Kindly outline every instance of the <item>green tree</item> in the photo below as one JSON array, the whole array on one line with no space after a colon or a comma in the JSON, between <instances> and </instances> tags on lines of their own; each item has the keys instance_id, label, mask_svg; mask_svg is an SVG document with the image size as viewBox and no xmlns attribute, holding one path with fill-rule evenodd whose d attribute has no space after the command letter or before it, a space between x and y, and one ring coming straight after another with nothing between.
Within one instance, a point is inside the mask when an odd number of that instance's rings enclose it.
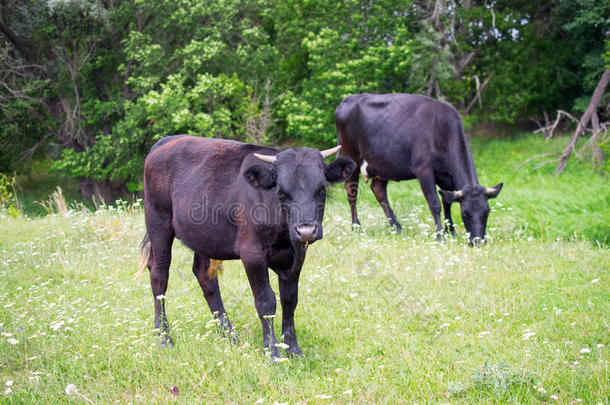
<instances>
[{"instance_id":1,"label":"green tree","mask_svg":"<svg viewBox=\"0 0 610 405\"><path fill-rule=\"evenodd\" d=\"M116 195L140 190L143 160L151 145L164 136L181 133L254 142L295 143L328 147L336 142L333 112L347 94L366 92L399 92L422 93L451 102L460 110L467 124L477 121L517 122L553 113L558 108L579 113L585 109L603 69L610 28L610 4L593 0L514 1L502 0L342 0L275 1L271 0L125 0L17 0L0 4L0 144L2 148L0 171L9 172L19 167L19 162L41 150L51 154L59 171L79 179L82 193L112 200ZM609 119L608 95L602 96L601 106L592 115L594 122Z\"/></svg>"}]
</instances>

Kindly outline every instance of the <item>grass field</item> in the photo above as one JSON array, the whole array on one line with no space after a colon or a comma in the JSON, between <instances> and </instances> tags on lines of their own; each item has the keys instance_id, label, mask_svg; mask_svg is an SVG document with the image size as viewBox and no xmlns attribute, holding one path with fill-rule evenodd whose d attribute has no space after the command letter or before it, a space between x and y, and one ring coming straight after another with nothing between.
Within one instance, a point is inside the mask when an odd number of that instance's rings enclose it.
<instances>
[{"instance_id":1,"label":"grass field","mask_svg":"<svg viewBox=\"0 0 610 405\"><path fill-rule=\"evenodd\" d=\"M607 246L610 198L607 180L576 161L560 179L551 175L552 167L533 170L534 160L519 168L528 157L560 148L560 144L526 138L509 141L491 140L474 144L475 156L482 183L489 186L504 180L505 186L498 199L491 202L490 243L482 248L469 248L463 237L463 227L458 223L459 237L439 244L432 237L432 221L416 183L392 184L389 196L404 227L403 235L393 235L368 189L360 196L361 230L353 233L341 187L334 190L326 211L324 239L311 246L302 272L296 322L300 345L306 357L271 365L261 350L262 335L246 276L239 261L227 262L220 280L224 303L241 340L235 345L219 335L191 269L192 253L176 242L166 301L175 345L172 349L159 348L152 327L153 301L147 276L133 282L139 254L138 246L145 229L140 208L107 207L96 212L73 211L67 216L0 218L0 403L9 403L337 403L577 403L608 403L610 392L609 354L610 344L610 256ZM271 280L277 295L276 275Z\"/></svg>"}]
</instances>

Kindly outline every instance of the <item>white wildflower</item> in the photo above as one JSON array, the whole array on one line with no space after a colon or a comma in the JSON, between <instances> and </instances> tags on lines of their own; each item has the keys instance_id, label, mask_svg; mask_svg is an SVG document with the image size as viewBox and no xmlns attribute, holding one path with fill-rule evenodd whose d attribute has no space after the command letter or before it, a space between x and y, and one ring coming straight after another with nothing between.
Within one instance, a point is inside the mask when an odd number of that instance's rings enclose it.
<instances>
[{"instance_id":1,"label":"white wildflower","mask_svg":"<svg viewBox=\"0 0 610 405\"><path fill-rule=\"evenodd\" d=\"M12 338L8 338L7 341L9 344L14 345L18 344L19 342L19 340Z\"/></svg>"},{"instance_id":2,"label":"white wildflower","mask_svg":"<svg viewBox=\"0 0 610 405\"><path fill-rule=\"evenodd\" d=\"M67 395L72 395L73 393L77 393L77 389L75 385L71 383L66 386L65 391Z\"/></svg>"},{"instance_id":3,"label":"white wildflower","mask_svg":"<svg viewBox=\"0 0 610 405\"><path fill-rule=\"evenodd\" d=\"M587 347L583 348L580 351L581 355L582 354L590 353L592 351Z\"/></svg>"},{"instance_id":4,"label":"white wildflower","mask_svg":"<svg viewBox=\"0 0 610 405\"><path fill-rule=\"evenodd\" d=\"M61 320L61 321L54 322L50 324L50 328L54 331L56 331L62 327L65 322L66 321Z\"/></svg>"},{"instance_id":5,"label":"white wildflower","mask_svg":"<svg viewBox=\"0 0 610 405\"><path fill-rule=\"evenodd\" d=\"M527 332L522 335L522 340L528 340L532 337L536 335L536 333L534 332Z\"/></svg>"}]
</instances>

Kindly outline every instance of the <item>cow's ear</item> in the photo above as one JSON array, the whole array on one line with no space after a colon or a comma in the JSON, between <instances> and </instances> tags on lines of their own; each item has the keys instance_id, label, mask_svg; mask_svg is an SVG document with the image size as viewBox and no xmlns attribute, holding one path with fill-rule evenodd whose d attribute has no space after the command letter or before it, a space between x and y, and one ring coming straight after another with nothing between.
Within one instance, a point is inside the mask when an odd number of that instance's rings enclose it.
<instances>
[{"instance_id":1,"label":"cow's ear","mask_svg":"<svg viewBox=\"0 0 610 405\"><path fill-rule=\"evenodd\" d=\"M486 193L487 197L490 198L494 198L498 196L502 188L503 184L504 183L500 183L495 186L491 188L487 188Z\"/></svg>"},{"instance_id":2,"label":"cow's ear","mask_svg":"<svg viewBox=\"0 0 610 405\"><path fill-rule=\"evenodd\" d=\"M339 157L329 164L325 164L325 176L327 181L333 183L341 182L346 180L353 172L356 167L356 163L352 159L345 157Z\"/></svg>"},{"instance_id":3,"label":"cow's ear","mask_svg":"<svg viewBox=\"0 0 610 405\"><path fill-rule=\"evenodd\" d=\"M441 194L443 200L448 203L450 204L457 201L458 202L460 201L462 197L462 193L460 191L456 192L439 189L439 193Z\"/></svg>"},{"instance_id":4,"label":"cow's ear","mask_svg":"<svg viewBox=\"0 0 610 405\"><path fill-rule=\"evenodd\" d=\"M276 172L274 168L267 168L260 165L253 165L244 172L244 176L247 182L254 188L260 188L266 190L273 188L276 184Z\"/></svg>"}]
</instances>

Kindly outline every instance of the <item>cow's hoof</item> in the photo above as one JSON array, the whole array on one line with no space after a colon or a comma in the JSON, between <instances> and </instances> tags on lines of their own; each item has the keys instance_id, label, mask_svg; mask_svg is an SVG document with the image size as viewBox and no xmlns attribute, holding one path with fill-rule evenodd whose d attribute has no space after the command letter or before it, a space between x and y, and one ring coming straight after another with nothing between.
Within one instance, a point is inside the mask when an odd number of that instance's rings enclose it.
<instances>
[{"instance_id":1,"label":"cow's hoof","mask_svg":"<svg viewBox=\"0 0 610 405\"><path fill-rule=\"evenodd\" d=\"M236 345L237 345L241 342L240 341L238 334L234 331L232 330L230 331L224 331L223 336L227 338L231 344Z\"/></svg>"},{"instance_id":2,"label":"cow's hoof","mask_svg":"<svg viewBox=\"0 0 610 405\"><path fill-rule=\"evenodd\" d=\"M285 362L289 360L290 359L286 357L276 356L272 356L270 357L270 361L273 365L274 364Z\"/></svg>"},{"instance_id":3,"label":"cow's hoof","mask_svg":"<svg viewBox=\"0 0 610 405\"><path fill-rule=\"evenodd\" d=\"M263 351L265 355L272 358L277 357L279 358L282 357L280 353L279 346L279 345L281 345L276 342L275 344L268 344L263 347Z\"/></svg>"},{"instance_id":4,"label":"cow's hoof","mask_svg":"<svg viewBox=\"0 0 610 405\"><path fill-rule=\"evenodd\" d=\"M402 226L397 222L390 222L390 225L393 227L396 234L401 234L402 232Z\"/></svg>"},{"instance_id":5,"label":"cow's hoof","mask_svg":"<svg viewBox=\"0 0 610 405\"><path fill-rule=\"evenodd\" d=\"M299 358L306 359L305 355L302 353L300 349L297 351L287 351L287 355L292 358Z\"/></svg>"},{"instance_id":6,"label":"cow's hoof","mask_svg":"<svg viewBox=\"0 0 610 405\"><path fill-rule=\"evenodd\" d=\"M169 348L173 347L173 342L172 338L168 335L166 334L164 334L160 336L160 346L165 348Z\"/></svg>"}]
</instances>

